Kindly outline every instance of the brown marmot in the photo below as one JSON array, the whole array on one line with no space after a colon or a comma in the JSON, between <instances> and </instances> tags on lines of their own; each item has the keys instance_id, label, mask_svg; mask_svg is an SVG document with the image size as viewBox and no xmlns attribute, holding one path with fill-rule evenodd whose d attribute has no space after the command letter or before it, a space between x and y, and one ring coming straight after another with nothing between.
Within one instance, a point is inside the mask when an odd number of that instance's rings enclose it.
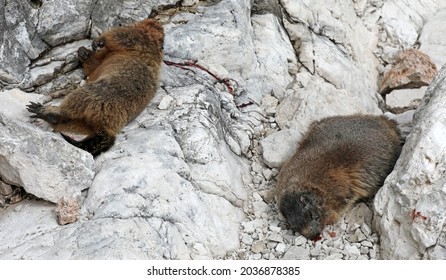
<instances>
[{"instance_id":1,"label":"brown marmot","mask_svg":"<svg viewBox=\"0 0 446 280\"><path fill-rule=\"evenodd\" d=\"M400 136L395 122L382 116L362 115L328 117L312 123L308 131L303 137L294 156L283 164L278 175L277 186L277 193L279 210L287 220L291 228L309 239L316 239L322 231L324 226L335 222L359 200L373 197L391 171L400 153L401 147Z\"/></svg>"},{"instance_id":2,"label":"brown marmot","mask_svg":"<svg viewBox=\"0 0 446 280\"><path fill-rule=\"evenodd\" d=\"M88 78L86 84L71 92L65 97L60 106L44 106L39 103L31 103L27 109L34 114L30 117L44 119L58 132L73 132L89 135L83 140L77 141L63 134L64 138L72 144L89 152L95 156L109 149L114 143L116 134L128 123L138 116L154 96L159 86L160 69L163 57L162 53L164 37L163 27L153 19L146 19L131 25L113 28L105 32L92 42L92 50L82 47L78 50L79 59L82 63L84 72Z\"/></svg>"}]
</instances>

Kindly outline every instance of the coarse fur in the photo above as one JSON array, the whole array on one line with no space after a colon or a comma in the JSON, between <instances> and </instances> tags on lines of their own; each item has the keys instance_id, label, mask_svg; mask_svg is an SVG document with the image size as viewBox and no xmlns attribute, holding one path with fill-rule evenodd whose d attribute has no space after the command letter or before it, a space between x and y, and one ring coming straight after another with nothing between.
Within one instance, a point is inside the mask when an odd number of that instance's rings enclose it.
<instances>
[{"instance_id":1,"label":"coarse fur","mask_svg":"<svg viewBox=\"0 0 446 280\"><path fill-rule=\"evenodd\" d=\"M162 53L164 34L162 26L154 20L146 19L127 26L112 28L92 41L92 50L82 47L78 50L79 59L82 63L84 72L88 78L85 85L71 92L65 97L60 106L44 106L38 103L30 103L27 110L34 114L30 117L46 120L57 132L71 132L89 135L83 140L77 141L63 134L64 138L72 144L89 152L95 156L109 149L114 143L116 135L124 126L137 117L153 98L159 86L160 69L163 57Z\"/></svg>"},{"instance_id":2,"label":"coarse fur","mask_svg":"<svg viewBox=\"0 0 446 280\"><path fill-rule=\"evenodd\" d=\"M300 233L309 239L313 239L319 236L325 225L334 223L359 200L373 197L382 185L385 179L392 170L401 150L400 136L395 122L382 116L362 115L328 117L312 123L300 142L297 151L293 157L283 164L278 175L277 186L277 193L279 209L293 230Z\"/></svg>"}]
</instances>

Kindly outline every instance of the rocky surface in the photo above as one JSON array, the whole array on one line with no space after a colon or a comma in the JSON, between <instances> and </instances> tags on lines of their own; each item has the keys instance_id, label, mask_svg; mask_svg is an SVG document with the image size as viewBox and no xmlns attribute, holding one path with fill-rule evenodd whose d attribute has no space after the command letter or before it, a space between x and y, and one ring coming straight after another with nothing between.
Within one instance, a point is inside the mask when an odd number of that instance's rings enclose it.
<instances>
[{"instance_id":1,"label":"rocky surface","mask_svg":"<svg viewBox=\"0 0 446 280\"><path fill-rule=\"evenodd\" d=\"M446 131L446 123L445 112L446 98L444 94L446 87L446 67L443 67L442 71L430 85L420 108L415 115L412 133L408 137L394 171L390 174L383 187L376 196L374 206L376 217L376 225L381 235L381 250L383 258L396 259L443 259L446 254L445 225L446 217L446 198L444 194L446 187L445 173L446 169L446 144L444 138Z\"/></svg>"},{"instance_id":2,"label":"rocky surface","mask_svg":"<svg viewBox=\"0 0 446 280\"><path fill-rule=\"evenodd\" d=\"M439 70L442 62L439 54L446 43L438 37L446 3L439 0L401 2L394 0L335 1L328 7L321 1L262 0L194 1L155 0L151 1L127 0L108 5L99 1L85 0L70 4L66 1L28 1L0 1L0 47L0 115L0 163L7 163L8 176L2 168L0 180L0 259L365 259L392 258L443 258L443 229L432 225L442 206L424 214L432 201L441 201L441 191L427 195L415 188L402 208L392 205L391 210L412 214L420 226L412 227L406 222L395 228L396 223L373 222L374 212L392 221L400 218L384 206L384 191L400 197L392 182L408 182L402 170L420 158L428 168L445 165L441 153L416 155L409 147L372 208L372 202L360 203L337 223L324 229L322 239L314 242L290 231L276 207L274 197L275 178L281 165L296 150L296 144L311 122L325 116L356 113L382 114L387 106L378 93L381 76L390 69L400 51L417 47L433 59ZM113 148L96 159L62 141L61 137L39 123L31 123L24 106L29 100L43 102L62 96L81 83L84 77L78 66L76 51L79 46L89 46L92 38L109 27L141 19L153 15L162 22L166 33L161 86L156 97L142 114L120 133ZM444 122L436 113L437 88L441 88L442 78L437 78L434 86L430 87L417 114L416 136L409 136L408 143L413 148L421 139L438 151L445 150L440 139ZM71 201L53 191L39 192L44 185L31 192L40 199L11 200L12 194L44 182L45 187L56 185L66 190L68 184L76 199ZM412 245L396 254L383 247L397 240L400 228L408 230L405 237ZM406 137L411 130L412 113L387 114L397 120ZM441 189L441 178L424 174L434 190ZM439 236L437 247L430 245ZM422 137L424 127L430 134ZM385 238L380 249L380 235Z\"/></svg>"},{"instance_id":3,"label":"rocky surface","mask_svg":"<svg viewBox=\"0 0 446 280\"><path fill-rule=\"evenodd\" d=\"M33 126L5 116L0 113L0 137L2 145L0 147L0 175L1 181L6 184L23 187L25 191L45 200L55 203L64 197L73 199L81 196L81 191L90 187L94 173L92 170L93 163L93 159L90 154L75 148L68 144L59 136L55 134L47 133Z\"/></svg>"}]
</instances>

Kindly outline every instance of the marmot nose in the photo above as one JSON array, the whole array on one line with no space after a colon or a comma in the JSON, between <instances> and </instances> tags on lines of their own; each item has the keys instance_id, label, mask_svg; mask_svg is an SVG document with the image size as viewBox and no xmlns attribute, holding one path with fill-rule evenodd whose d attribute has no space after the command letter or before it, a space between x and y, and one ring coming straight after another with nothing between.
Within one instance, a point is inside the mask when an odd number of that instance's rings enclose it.
<instances>
[{"instance_id":1,"label":"marmot nose","mask_svg":"<svg viewBox=\"0 0 446 280\"><path fill-rule=\"evenodd\" d=\"M310 240L314 240L319 238L322 232L322 228L318 226L314 226L308 226L300 231L299 232L305 237Z\"/></svg>"}]
</instances>

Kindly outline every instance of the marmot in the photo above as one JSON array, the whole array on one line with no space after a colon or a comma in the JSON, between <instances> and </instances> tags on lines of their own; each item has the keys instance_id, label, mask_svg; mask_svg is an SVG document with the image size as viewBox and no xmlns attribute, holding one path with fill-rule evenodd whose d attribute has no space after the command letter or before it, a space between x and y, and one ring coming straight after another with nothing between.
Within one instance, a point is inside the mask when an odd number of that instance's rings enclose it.
<instances>
[{"instance_id":1,"label":"marmot","mask_svg":"<svg viewBox=\"0 0 446 280\"><path fill-rule=\"evenodd\" d=\"M373 197L391 171L400 153L401 147L400 136L395 122L382 116L362 115L328 117L312 123L308 131L303 137L294 156L283 164L278 175L277 186L277 193L279 210L287 220L291 228L309 239L316 239L322 231L324 226L335 222L359 200Z\"/></svg>"},{"instance_id":2,"label":"marmot","mask_svg":"<svg viewBox=\"0 0 446 280\"><path fill-rule=\"evenodd\" d=\"M112 28L92 41L92 50L82 47L78 51L79 59L82 63L84 72L88 78L86 84L71 92L65 97L60 106L44 106L39 103L32 103L27 106L28 111L35 114L30 117L44 119L58 132L74 132L88 135L83 141L77 141L63 134L64 138L72 144L91 153L95 156L109 149L114 143L116 134L128 123L138 116L154 96L159 86L160 69L163 57L163 48L164 34L162 26L154 20L146 19L127 26Z\"/></svg>"}]
</instances>

